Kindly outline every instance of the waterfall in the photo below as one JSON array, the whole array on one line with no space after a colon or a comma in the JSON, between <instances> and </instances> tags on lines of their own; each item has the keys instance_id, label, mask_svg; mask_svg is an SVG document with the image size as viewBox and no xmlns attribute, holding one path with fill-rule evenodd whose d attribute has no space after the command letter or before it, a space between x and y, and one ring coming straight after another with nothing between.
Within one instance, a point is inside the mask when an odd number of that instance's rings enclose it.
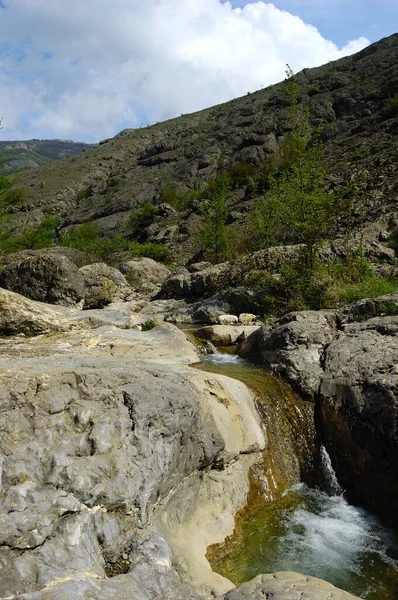
<instances>
[{"instance_id":1,"label":"waterfall","mask_svg":"<svg viewBox=\"0 0 398 600\"><path fill-rule=\"evenodd\" d=\"M330 495L342 495L343 491L337 479L336 474L332 466L331 459L326 449L323 444L320 449L321 463L323 482L324 491Z\"/></svg>"}]
</instances>

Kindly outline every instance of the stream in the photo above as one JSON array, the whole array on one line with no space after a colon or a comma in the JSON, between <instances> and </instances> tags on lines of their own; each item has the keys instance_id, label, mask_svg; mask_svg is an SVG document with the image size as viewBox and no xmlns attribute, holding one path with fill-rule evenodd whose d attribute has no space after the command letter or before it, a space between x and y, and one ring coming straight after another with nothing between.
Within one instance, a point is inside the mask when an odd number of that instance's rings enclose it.
<instances>
[{"instance_id":1,"label":"stream","mask_svg":"<svg viewBox=\"0 0 398 600\"><path fill-rule=\"evenodd\" d=\"M226 375L243 381L256 393L258 407L266 426L269 446L263 472L257 479L255 502L249 500L248 506L237 515L234 534L223 543L209 547L207 555L213 569L237 584L247 581L259 574L280 571L295 571L320 578L365 600L398 600L398 545L394 533L383 526L379 519L366 511L347 502L335 476L329 456L317 437L309 404L295 397L289 387L262 369L233 354L221 353L211 346L210 353L203 355L202 362L194 366L202 370ZM288 454L295 453L293 458Z\"/></svg>"}]
</instances>

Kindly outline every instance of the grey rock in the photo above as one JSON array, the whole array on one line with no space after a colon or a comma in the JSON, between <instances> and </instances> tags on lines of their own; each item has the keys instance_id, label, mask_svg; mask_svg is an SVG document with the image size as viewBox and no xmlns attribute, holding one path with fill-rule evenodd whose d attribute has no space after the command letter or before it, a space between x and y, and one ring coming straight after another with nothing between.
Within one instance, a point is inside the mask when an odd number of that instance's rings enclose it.
<instances>
[{"instance_id":1,"label":"grey rock","mask_svg":"<svg viewBox=\"0 0 398 600\"><path fill-rule=\"evenodd\" d=\"M222 325L213 325L194 330L194 335L201 340L208 340L217 346L227 346L241 342L259 328L259 326L246 326L242 325L238 326Z\"/></svg>"},{"instance_id":2,"label":"grey rock","mask_svg":"<svg viewBox=\"0 0 398 600\"><path fill-rule=\"evenodd\" d=\"M0 279L0 286L28 297L34 300L67 306L74 306L84 298L84 281L75 264L62 254L49 253L38 250L38 251L23 252L4 257L1 262Z\"/></svg>"},{"instance_id":3,"label":"grey rock","mask_svg":"<svg viewBox=\"0 0 398 600\"><path fill-rule=\"evenodd\" d=\"M320 388L320 410L322 434L340 482L352 499L360 502L393 523L397 524L396 507L398 500L398 375L396 366L398 362L398 317L377 317L363 323L354 323L346 328L345 332L328 346L325 353L325 372Z\"/></svg>"},{"instance_id":4,"label":"grey rock","mask_svg":"<svg viewBox=\"0 0 398 600\"><path fill-rule=\"evenodd\" d=\"M164 265L149 258L140 258L136 259L133 259L124 263L120 266L120 270L130 281L131 285L139 287L146 283L161 284L170 276L170 270Z\"/></svg>"},{"instance_id":5,"label":"grey rock","mask_svg":"<svg viewBox=\"0 0 398 600\"><path fill-rule=\"evenodd\" d=\"M125 301L133 298L133 291L122 273L118 270L109 266L104 263L97 263L84 266L79 269L79 274L83 279L85 288L84 299L84 306L87 308L101 308L114 301Z\"/></svg>"},{"instance_id":6,"label":"grey rock","mask_svg":"<svg viewBox=\"0 0 398 600\"><path fill-rule=\"evenodd\" d=\"M336 315L331 311L302 311L290 313L268 325L257 330L243 342L240 348L241 356L254 358L261 361L266 367L274 372L282 375L306 396L312 398L316 395L323 373L321 359L325 346L331 342L336 335Z\"/></svg>"},{"instance_id":7,"label":"grey rock","mask_svg":"<svg viewBox=\"0 0 398 600\"><path fill-rule=\"evenodd\" d=\"M387 315L392 316L398 314L398 292L384 295L373 298L366 298L352 303L342 308L339 312L339 318L343 323L355 321L364 321L377 316L383 316Z\"/></svg>"},{"instance_id":8,"label":"grey rock","mask_svg":"<svg viewBox=\"0 0 398 600\"><path fill-rule=\"evenodd\" d=\"M199 296L216 291L217 287L217 281L222 272L226 269L226 264L221 264L209 267L202 271L198 271L183 273L172 274L164 283L161 289L161 295L168 296L178 296L182 297L191 296Z\"/></svg>"}]
</instances>

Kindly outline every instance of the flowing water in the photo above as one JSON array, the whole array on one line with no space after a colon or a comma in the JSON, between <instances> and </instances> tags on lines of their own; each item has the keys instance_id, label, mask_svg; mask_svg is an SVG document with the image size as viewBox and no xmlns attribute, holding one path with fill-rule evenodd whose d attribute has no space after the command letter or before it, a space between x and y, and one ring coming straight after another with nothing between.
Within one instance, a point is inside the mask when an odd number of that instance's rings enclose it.
<instances>
[{"instance_id":1,"label":"flowing water","mask_svg":"<svg viewBox=\"0 0 398 600\"><path fill-rule=\"evenodd\" d=\"M321 578L366 600L398 600L398 545L393 532L384 528L378 519L363 509L348 504L335 476L328 454L322 446L308 459L318 474L317 478L311 477L311 470L300 468L301 474L308 477L306 483L293 483L290 487L283 459L282 466L276 461L265 465L262 501L255 501L237 516L234 534L222 544L208 548L208 557L214 570L229 578L236 584L246 581L261 573L289 570ZM268 427L273 421L279 423L269 439L270 455L293 451L315 452L311 442L314 438L314 432L310 432L303 446L298 446L296 442L278 444L278 436L289 434L286 424L290 424L290 434L296 438L303 435L302 425L309 427L309 414L306 408L295 409L294 395L279 381L235 355L217 353L205 355L199 368L231 376L244 381L258 393L273 395L273 399L260 409ZM299 458L289 472L290 485L296 474L295 469L301 463ZM269 495L269 483L274 474L278 484L274 486L274 493ZM287 407L287 419L281 419L281 414Z\"/></svg>"}]
</instances>

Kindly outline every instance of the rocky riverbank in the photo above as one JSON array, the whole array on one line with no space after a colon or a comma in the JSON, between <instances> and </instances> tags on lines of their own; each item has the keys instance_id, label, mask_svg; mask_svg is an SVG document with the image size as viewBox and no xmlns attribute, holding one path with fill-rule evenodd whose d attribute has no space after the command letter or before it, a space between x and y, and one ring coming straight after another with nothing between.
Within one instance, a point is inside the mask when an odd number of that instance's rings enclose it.
<instances>
[{"instance_id":1,"label":"rocky riverbank","mask_svg":"<svg viewBox=\"0 0 398 600\"><path fill-rule=\"evenodd\" d=\"M207 545L221 541L233 531L235 513L245 505L249 490L251 468L262 464L268 441L251 395L244 383L192 369L188 365L198 360L196 349L175 326L163 324L145 332L131 328L134 317L128 302L120 313L112 304L108 310L81 312L77 309L44 305L9 292L1 292L1 328L10 335L1 338L0 383L1 478L0 495L1 532L0 553L0 597L30 600L64 600L71 597L110 600L114 598L155 599L251 598L270 593L277 599L296 598L298 588L303 598L329 598L331 588L336 597L353 598L326 583L301 576L284 574L259 578L232 591L232 583L211 571L205 556ZM30 336L20 335L25 325Z\"/></svg>"}]
</instances>

